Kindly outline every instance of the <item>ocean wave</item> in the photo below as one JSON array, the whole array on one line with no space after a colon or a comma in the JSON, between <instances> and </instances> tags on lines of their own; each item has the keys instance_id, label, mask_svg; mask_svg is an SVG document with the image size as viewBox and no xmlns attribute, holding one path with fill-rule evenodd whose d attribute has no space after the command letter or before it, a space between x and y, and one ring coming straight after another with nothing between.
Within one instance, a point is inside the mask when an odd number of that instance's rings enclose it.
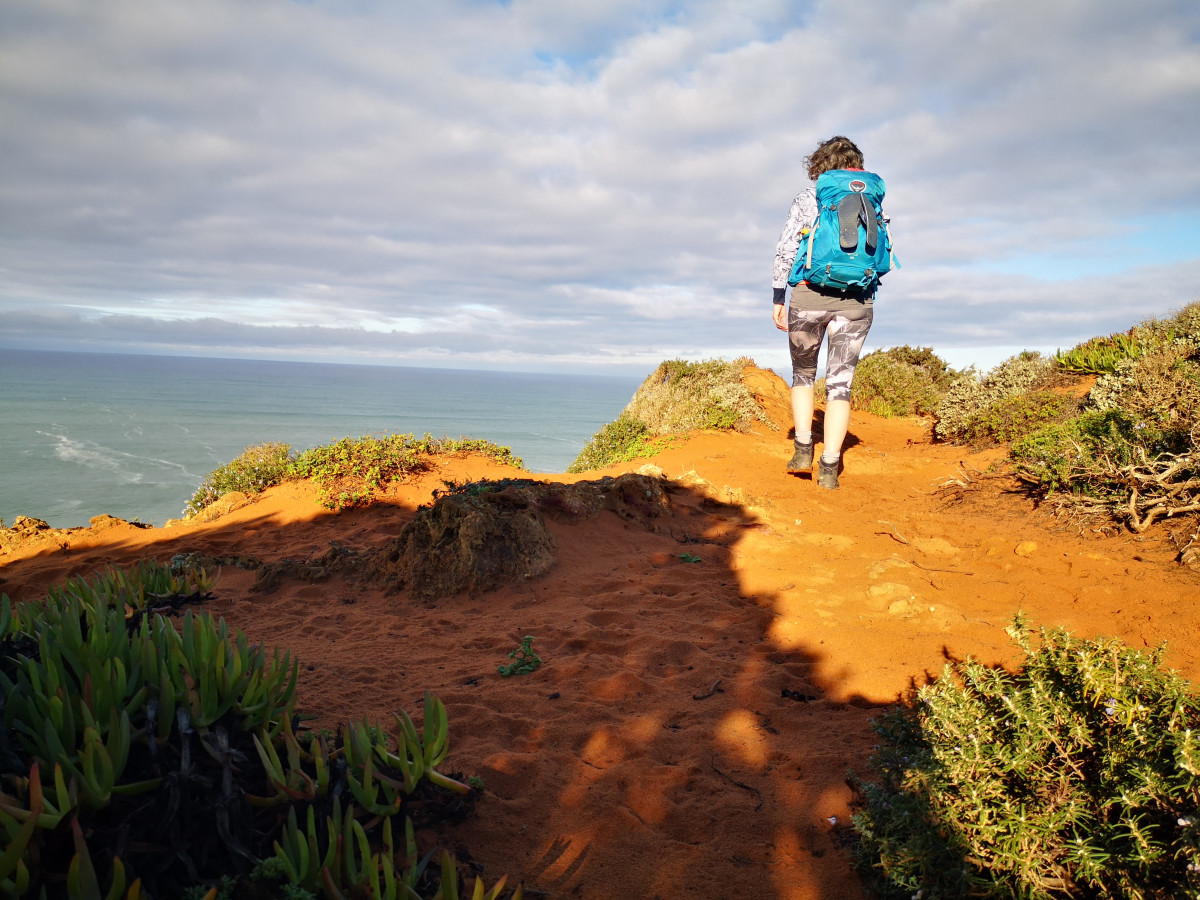
<instances>
[{"instance_id":1,"label":"ocean wave","mask_svg":"<svg viewBox=\"0 0 1200 900\"><path fill-rule=\"evenodd\" d=\"M53 453L60 461L96 470L115 473L125 484L140 484L145 482L153 469L167 469L190 481L197 481L204 476L192 472L184 465L168 459L131 453L90 441L79 440L62 433L38 431L38 434L54 442Z\"/></svg>"},{"instance_id":2,"label":"ocean wave","mask_svg":"<svg viewBox=\"0 0 1200 900\"><path fill-rule=\"evenodd\" d=\"M540 440L549 442L558 443L574 446L579 445L579 441L573 438L555 434L547 434L539 432L530 432L532 436Z\"/></svg>"},{"instance_id":3,"label":"ocean wave","mask_svg":"<svg viewBox=\"0 0 1200 900\"><path fill-rule=\"evenodd\" d=\"M40 431L36 433L54 442L53 451L55 457L64 462L76 464L89 468L117 472L121 471L121 464L110 449L86 442L73 439L67 435L50 432Z\"/></svg>"}]
</instances>

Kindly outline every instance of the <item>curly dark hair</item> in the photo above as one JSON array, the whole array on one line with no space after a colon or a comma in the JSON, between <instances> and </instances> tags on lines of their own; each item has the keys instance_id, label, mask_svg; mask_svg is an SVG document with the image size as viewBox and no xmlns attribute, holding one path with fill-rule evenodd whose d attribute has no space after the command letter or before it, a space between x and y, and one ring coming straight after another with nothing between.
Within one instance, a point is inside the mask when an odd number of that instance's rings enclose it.
<instances>
[{"instance_id":1,"label":"curly dark hair","mask_svg":"<svg viewBox=\"0 0 1200 900\"><path fill-rule=\"evenodd\" d=\"M864 169L863 155L857 146L847 137L839 135L821 142L805 161L809 178L815 181L822 172L838 169Z\"/></svg>"}]
</instances>

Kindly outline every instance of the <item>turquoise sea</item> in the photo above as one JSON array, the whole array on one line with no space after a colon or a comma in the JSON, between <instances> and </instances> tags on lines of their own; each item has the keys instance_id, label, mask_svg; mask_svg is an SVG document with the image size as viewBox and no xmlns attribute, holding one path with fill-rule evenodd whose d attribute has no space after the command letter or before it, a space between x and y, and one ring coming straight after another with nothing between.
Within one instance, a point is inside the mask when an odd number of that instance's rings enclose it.
<instances>
[{"instance_id":1,"label":"turquoise sea","mask_svg":"<svg viewBox=\"0 0 1200 900\"><path fill-rule=\"evenodd\" d=\"M483 438L511 448L532 472L562 472L599 427L617 417L642 379L610 376L516 373L241 360L0 350L0 519L10 526L17 515L34 516L56 527L82 526L101 513L158 525L179 514L204 476L251 445L274 440L302 450L349 436L390 433Z\"/></svg>"}]
</instances>

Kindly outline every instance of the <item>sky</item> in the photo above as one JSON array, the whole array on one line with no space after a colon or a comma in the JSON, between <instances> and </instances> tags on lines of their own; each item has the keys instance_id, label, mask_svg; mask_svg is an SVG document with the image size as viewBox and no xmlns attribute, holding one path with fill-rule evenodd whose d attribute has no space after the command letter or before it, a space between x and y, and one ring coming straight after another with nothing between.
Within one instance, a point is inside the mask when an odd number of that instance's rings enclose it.
<instances>
[{"instance_id":1,"label":"sky","mask_svg":"<svg viewBox=\"0 0 1200 900\"><path fill-rule=\"evenodd\" d=\"M810 0L644 0L442 0L433 4L403 0L5 0L0 6L0 347L640 375L665 359L751 356L763 366L787 369L786 338L771 324L772 255L792 199L806 184L804 159L824 138L847 134L889 186L885 204L901 266L882 282L868 347L931 346L954 365L987 368L1019 349L1064 349L1200 300L1200 4L1193 0Z\"/></svg>"}]
</instances>

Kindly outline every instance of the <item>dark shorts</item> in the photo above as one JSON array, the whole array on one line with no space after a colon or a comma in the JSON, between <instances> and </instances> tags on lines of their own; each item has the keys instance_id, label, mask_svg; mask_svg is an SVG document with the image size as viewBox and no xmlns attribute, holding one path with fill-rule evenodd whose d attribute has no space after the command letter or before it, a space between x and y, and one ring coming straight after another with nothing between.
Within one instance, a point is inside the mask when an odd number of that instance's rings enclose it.
<instances>
[{"instance_id":1,"label":"dark shorts","mask_svg":"<svg viewBox=\"0 0 1200 900\"><path fill-rule=\"evenodd\" d=\"M820 347L828 335L828 352L826 366L826 394L828 400L850 400L852 382L860 354L873 320L873 304L852 304L838 310L814 310L789 308L788 330L793 372L793 387L814 386Z\"/></svg>"}]
</instances>

